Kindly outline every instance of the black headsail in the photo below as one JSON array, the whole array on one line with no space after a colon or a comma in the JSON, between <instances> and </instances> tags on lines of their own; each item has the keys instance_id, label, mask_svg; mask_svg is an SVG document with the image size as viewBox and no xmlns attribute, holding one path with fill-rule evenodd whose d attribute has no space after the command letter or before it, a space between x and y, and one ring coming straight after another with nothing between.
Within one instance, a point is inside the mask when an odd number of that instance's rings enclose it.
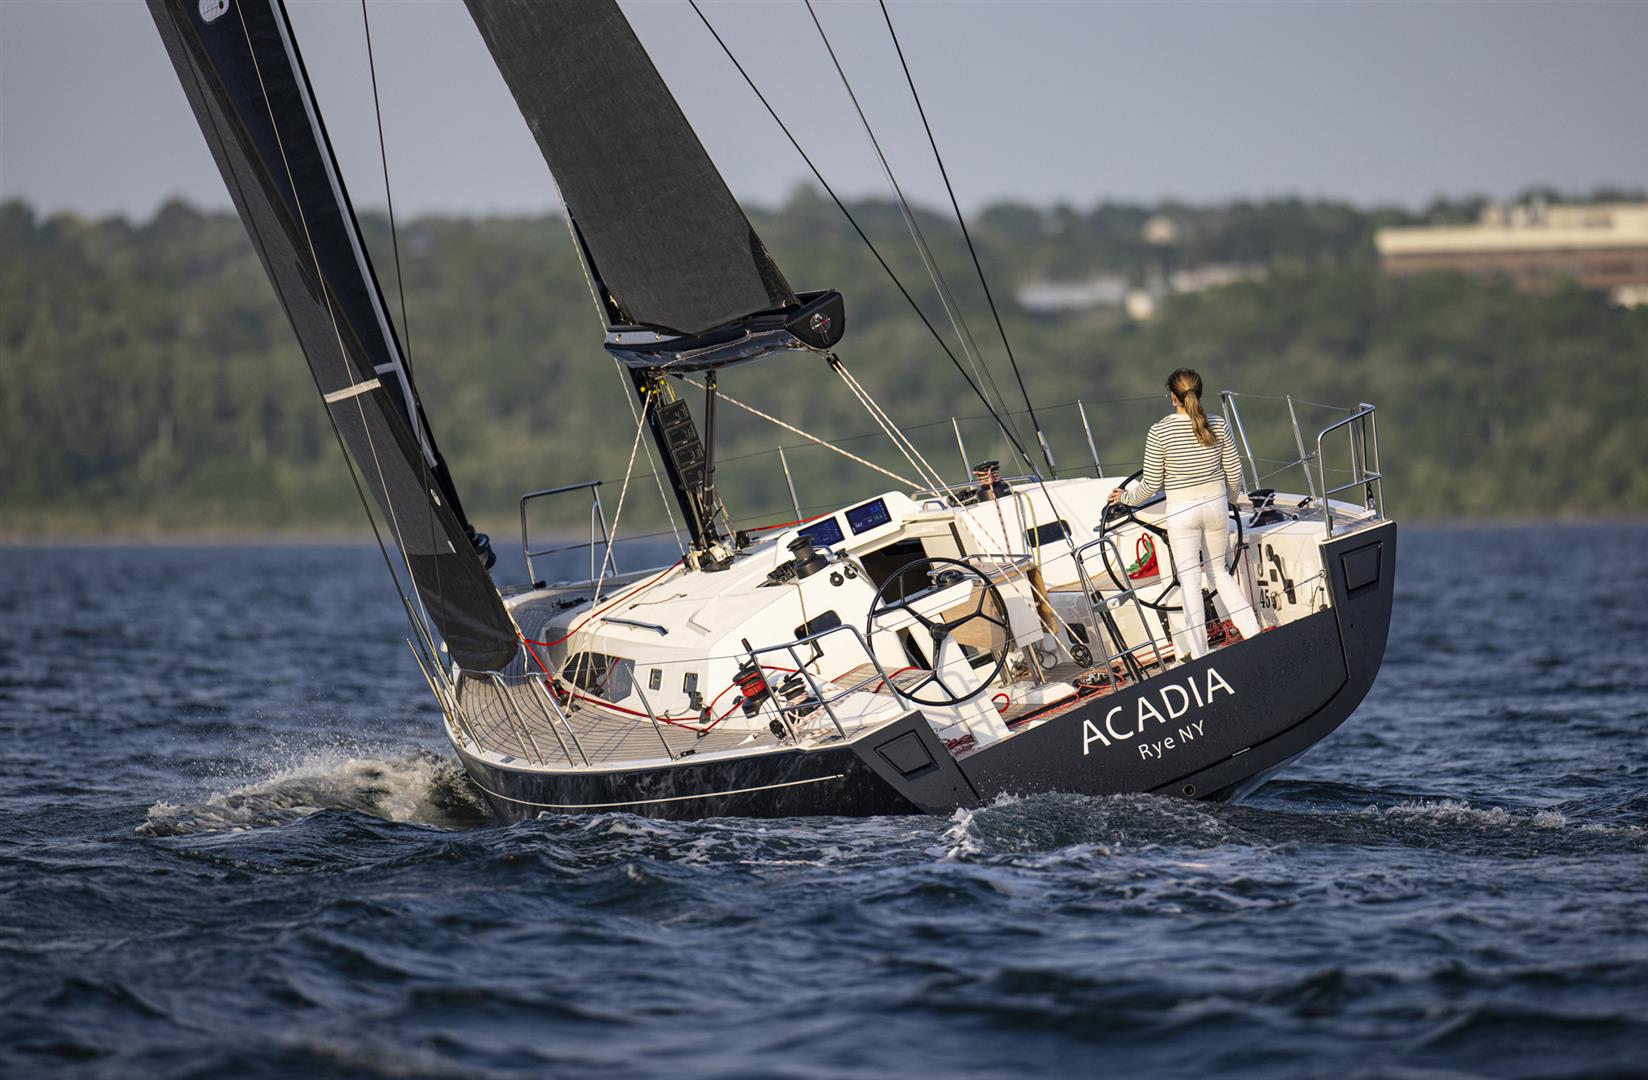
<instances>
[{"instance_id":1,"label":"black headsail","mask_svg":"<svg viewBox=\"0 0 1648 1080\"><path fill-rule=\"evenodd\" d=\"M558 185L607 329L605 348L632 369L639 389L657 388L662 373L713 370L787 351L828 352L845 328L842 298L835 291L795 294L754 231L615 1L465 0ZM695 546L705 547L714 539L714 477L682 403L664 415L653 414L653 433L694 534ZM713 393L705 424L713 425Z\"/></svg>"},{"instance_id":2,"label":"black headsail","mask_svg":"<svg viewBox=\"0 0 1648 1080\"><path fill-rule=\"evenodd\" d=\"M341 437L405 553L416 588L455 662L467 669L496 670L516 655L519 640L481 558L491 553L469 525L423 414L326 134L284 10L278 0L148 0L152 15L211 151L291 323Z\"/></svg>"}]
</instances>

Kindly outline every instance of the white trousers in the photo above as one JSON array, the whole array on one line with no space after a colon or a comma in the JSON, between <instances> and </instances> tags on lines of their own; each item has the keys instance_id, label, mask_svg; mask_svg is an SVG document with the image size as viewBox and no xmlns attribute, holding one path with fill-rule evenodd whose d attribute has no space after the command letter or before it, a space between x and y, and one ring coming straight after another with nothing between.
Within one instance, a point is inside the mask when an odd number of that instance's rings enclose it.
<instances>
[{"instance_id":1,"label":"white trousers","mask_svg":"<svg viewBox=\"0 0 1648 1080\"><path fill-rule=\"evenodd\" d=\"M1221 484L1169 491L1165 507L1168 541L1179 580L1183 611L1170 616L1175 650L1181 660L1196 659L1208 653L1207 627L1202 596L1204 579L1209 577L1224 608L1245 640L1255 638L1261 630L1249 599L1227 568L1229 551L1227 495Z\"/></svg>"}]
</instances>

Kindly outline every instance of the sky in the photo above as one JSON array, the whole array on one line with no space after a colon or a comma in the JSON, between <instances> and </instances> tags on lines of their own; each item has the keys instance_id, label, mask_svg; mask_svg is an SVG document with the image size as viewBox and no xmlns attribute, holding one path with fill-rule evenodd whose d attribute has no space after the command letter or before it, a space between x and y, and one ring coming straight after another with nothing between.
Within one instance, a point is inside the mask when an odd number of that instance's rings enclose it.
<instances>
[{"instance_id":1,"label":"sky","mask_svg":"<svg viewBox=\"0 0 1648 1080\"><path fill-rule=\"evenodd\" d=\"M969 211L999 198L1087 207L1104 200L1217 200L1290 194L1419 206L1439 195L1509 196L1535 183L1572 191L1648 184L1648 0L1601 3L1119 3L890 0L889 9L959 198ZM138 0L0 0L0 199L23 197L41 211L143 217L174 195L206 208L231 206L144 5ZM367 0L396 213L542 213L559 207L543 160L459 0ZM890 191L802 0L702 0L707 15L839 192L854 197ZM684 0L624 0L622 7L735 193L748 204L775 205L808 176L805 167ZM356 205L385 204L361 3L354 0L288 0L294 26ZM935 206L945 194L878 5L871 0L815 0L816 11L909 196Z\"/></svg>"}]
</instances>

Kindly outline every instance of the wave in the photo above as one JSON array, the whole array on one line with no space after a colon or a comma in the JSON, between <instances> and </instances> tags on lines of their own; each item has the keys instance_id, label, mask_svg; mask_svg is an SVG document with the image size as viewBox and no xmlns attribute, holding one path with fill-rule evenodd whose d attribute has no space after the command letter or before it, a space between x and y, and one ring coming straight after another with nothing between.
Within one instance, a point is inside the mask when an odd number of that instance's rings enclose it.
<instances>
[{"instance_id":1,"label":"wave","mask_svg":"<svg viewBox=\"0 0 1648 1080\"><path fill-rule=\"evenodd\" d=\"M1410 797L1383 806L1371 791L1360 799L1313 811L1297 807L1214 804L1144 794L1091 797L1058 794L1000 798L987 806L954 812L931 853L947 862L1074 852L1107 856L1150 849L1276 848L1299 845L1337 845L1439 847L1470 853L1531 856L1604 851L1648 851L1648 828L1578 813L1569 805L1537 809L1474 806L1459 799Z\"/></svg>"},{"instance_id":2,"label":"wave","mask_svg":"<svg viewBox=\"0 0 1648 1080\"><path fill-rule=\"evenodd\" d=\"M137 832L148 837L181 836L276 827L325 811L355 811L388 821L453 829L474 828L490 823L485 804L456 760L423 750L391 756L354 756L335 750L313 752L297 763L277 770L270 776L225 792L213 793L202 802L178 804L162 800L151 806Z\"/></svg>"}]
</instances>

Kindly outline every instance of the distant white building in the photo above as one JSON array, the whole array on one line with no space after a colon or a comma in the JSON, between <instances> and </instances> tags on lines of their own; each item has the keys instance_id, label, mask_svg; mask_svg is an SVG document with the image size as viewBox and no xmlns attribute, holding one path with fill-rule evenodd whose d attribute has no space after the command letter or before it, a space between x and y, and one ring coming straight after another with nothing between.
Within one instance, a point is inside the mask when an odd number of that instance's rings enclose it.
<instances>
[{"instance_id":1,"label":"distant white building","mask_svg":"<svg viewBox=\"0 0 1648 1080\"><path fill-rule=\"evenodd\" d=\"M1119 275L1104 275L1081 281L1037 281L1024 284L1015 291L1015 298L1022 310L1033 314L1048 315L1099 308L1119 308L1136 321L1153 317L1162 300L1169 294L1200 292L1244 281L1262 280L1266 272L1264 267L1256 264L1207 264L1173 272L1164 279L1158 276L1143 286L1134 286Z\"/></svg>"},{"instance_id":2,"label":"distant white building","mask_svg":"<svg viewBox=\"0 0 1648 1080\"><path fill-rule=\"evenodd\" d=\"M1119 276L1100 276L1082 281L1035 281L1020 286L1014 296L1021 309L1033 314L1046 315L1104 307L1122 307L1128 291L1128 280Z\"/></svg>"},{"instance_id":3,"label":"distant white building","mask_svg":"<svg viewBox=\"0 0 1648 1080\"><path fill-rule=\"evenodd\" d=\"M1648 203L1627 203L1553 206L1537 203L1512 207L1494 205L1484 209L1476 225L1379 229L1375 241L1383 269L1394 276L1442 270L1509 279L1523 289L1564 279L1607 292L1614 303L1628 306L1648 302Z\"/></svg>"}]
</instances>

